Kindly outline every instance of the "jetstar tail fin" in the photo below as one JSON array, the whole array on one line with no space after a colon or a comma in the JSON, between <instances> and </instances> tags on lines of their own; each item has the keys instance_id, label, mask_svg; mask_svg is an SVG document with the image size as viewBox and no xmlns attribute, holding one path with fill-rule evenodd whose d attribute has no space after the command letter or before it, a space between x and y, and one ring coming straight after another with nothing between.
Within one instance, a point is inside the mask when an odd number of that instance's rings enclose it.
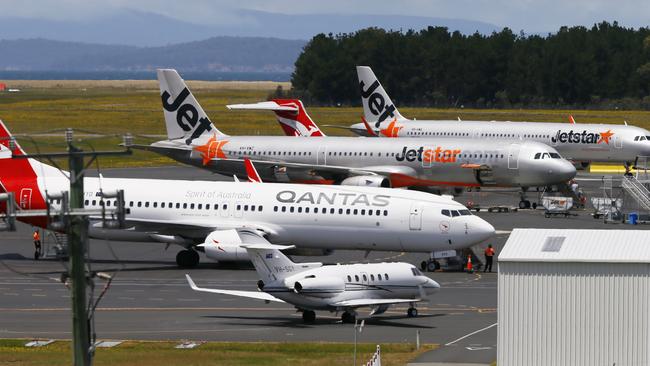
<instances>
[{"instance_id":1,"label":"jetstar tail fin","mask_svg":"<svg viewBox=\"0 0 650 366\"><path fill-rule=\"evenodd\" d=\"M268 110L273 111L276 115L277 120L287 136L300 136L304 137L325 136L321 129L318 127L307 113L303 103L298 99L274 99L269 101L249 104L238 104L228 105L227 108L233 110Z\"/></svg>"},{"instance_id":2,"label":"jetstar tail fin","mask_svg":"<svg viewBox=\"0 0 650 366\"><path fill-rule=\"evenodd\" d=\"M366 66L356 66L364 112L364 116L367 122L378 129L384 122L389 122L393 120L400 120L404 119L399 112L379 81L370 67Z\"/></svg>"},{"instance_id":3,"label":"jetstar tail fin","mask_svg":"<svg viewBox=\"0 0 650 366\"><path fill-rule=\"evenodd\" d=\"M218 135L225 135L215 127L211 121L176 70L172 69L158 69L157 72L168 137L170 140L175 139L184 139L186 144L191 145L194 140L203 137Z\"/></svg>"}]
</instances>

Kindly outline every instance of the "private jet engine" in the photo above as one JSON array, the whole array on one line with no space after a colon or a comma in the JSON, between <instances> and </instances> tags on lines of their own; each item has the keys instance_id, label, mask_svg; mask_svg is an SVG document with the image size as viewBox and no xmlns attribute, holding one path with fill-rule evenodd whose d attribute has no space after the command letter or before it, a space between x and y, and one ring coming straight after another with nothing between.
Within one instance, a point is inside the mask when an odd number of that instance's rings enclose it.
<instances>
[{"instance_id":1,"label":"private jet engine","mask_svg":"<svg viewBox=\"0 0 650 366\"><path fill-rule=\"evenodd\" d=\"M319 277L311 276L295 282L293 288L296 293L314 297L325 298L336 296L339 293L345 291L345 283L341 278L331 277Z\"/></svg>"},{"instance_id":2,"label":"private jet engine","mask_svg":"<svg viewBox=\"0 0 650 366\"><path fill-rule=\"evenodd\" d=\"M367 176L357 176L349 177L341 181L341 185L353 186L357 186L378 187L390 188L390 181L387 177L378 175L371 175Z\"/></svg>"}]
</instances>

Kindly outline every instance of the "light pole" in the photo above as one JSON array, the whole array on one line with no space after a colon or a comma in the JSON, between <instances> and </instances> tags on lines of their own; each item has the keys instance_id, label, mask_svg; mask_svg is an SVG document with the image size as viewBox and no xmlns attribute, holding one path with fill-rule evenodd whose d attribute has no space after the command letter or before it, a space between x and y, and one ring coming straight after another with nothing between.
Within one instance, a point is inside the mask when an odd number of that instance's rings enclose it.
<instances>
[{"instance_id":1,"label":"light pole","mask_svg":"<svg viewBox=\"0 0 650 366\"><path fill-rule=\"evenodd\" d=\"M357 323L357 321L355 317L354 334L354 366L356 366L357 352L357 330L359 334L360 333L362 332L365 322L365 320L362 320L361 323Z\"/></svg>"}]
</instances>

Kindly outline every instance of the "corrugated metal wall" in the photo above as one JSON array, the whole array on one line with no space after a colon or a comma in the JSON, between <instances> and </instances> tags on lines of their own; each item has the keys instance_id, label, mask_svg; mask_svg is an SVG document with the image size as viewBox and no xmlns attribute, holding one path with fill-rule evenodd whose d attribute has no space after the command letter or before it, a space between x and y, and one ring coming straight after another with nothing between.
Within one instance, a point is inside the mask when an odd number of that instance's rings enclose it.
<instances>
[{"instance_id":1,"label":"corrugated metal wall","mask_svg":"<svg viewBox=\"0 0 650 366\"><path fill-rule=\"evenodd\" d=\"M498 292L498 366L567 365L617 365L650 365L649 351L650 347L650 264L500 262L499 267Z\"/></svg>"}]
</instances>

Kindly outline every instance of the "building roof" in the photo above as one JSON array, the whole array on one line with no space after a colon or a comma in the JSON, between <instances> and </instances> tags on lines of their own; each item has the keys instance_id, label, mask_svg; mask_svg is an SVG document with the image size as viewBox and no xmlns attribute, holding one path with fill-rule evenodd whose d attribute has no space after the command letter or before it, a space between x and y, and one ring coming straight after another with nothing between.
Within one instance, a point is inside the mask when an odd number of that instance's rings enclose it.
<instances>
[{"instance_id":1,"label":"building roof","mask_svg":"<svg viewBox=\"0 0 650 366\"><path fill-rule=\"evenodd\" d=\"M650 263L650 230L582 230L560 229L514 229L498 256L498 262L597 262L620 263Z\"/></svg>"}]
</instances>

